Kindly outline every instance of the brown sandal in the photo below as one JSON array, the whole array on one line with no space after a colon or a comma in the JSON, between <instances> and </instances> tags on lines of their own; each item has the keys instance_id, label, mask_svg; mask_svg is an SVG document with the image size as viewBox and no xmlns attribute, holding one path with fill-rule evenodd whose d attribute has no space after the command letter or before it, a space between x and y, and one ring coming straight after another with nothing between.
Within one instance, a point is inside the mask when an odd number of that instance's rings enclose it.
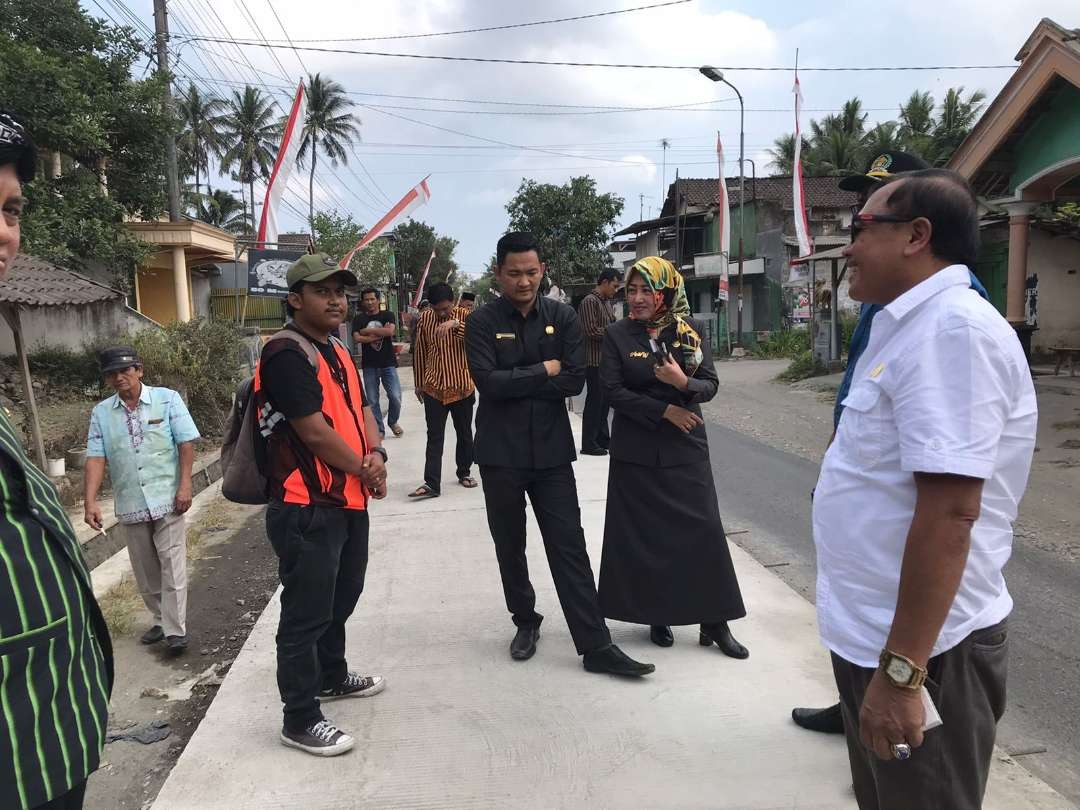
<instances>
[{"instance_id":1,"label":"brown sandal","mask_svg":"<svg viewBox=\"0 0 1080 810\"><path fill-rule=\"evenodd\" d=\"M434 491L427 484L423 484L412 492L408 494L408 497L414 499L423 499L439 497L440 493Z\"/></svg>"},{"instance_id":2,"label":"brown sandal","mask_svg":"<svg viewBox=\"0 0 1080 810\"><path fill-rule=\"evenodd\" d=\"M390 429L395 437L401 437L405 431L401 428L399 424L393 424L395 425L390 425Z\"/></svg>"},{"instance_id":3,"label":"brown sandal","mask_svg":"<svg viewBox=\"0 0 1080 810\"><path fill-rule=\"evenodd\" d=\"M475 479L470 476L466 476L466 477L459 479L459 483L466 488L476 488L478 484Z\"/></svg>"}]
</instances>

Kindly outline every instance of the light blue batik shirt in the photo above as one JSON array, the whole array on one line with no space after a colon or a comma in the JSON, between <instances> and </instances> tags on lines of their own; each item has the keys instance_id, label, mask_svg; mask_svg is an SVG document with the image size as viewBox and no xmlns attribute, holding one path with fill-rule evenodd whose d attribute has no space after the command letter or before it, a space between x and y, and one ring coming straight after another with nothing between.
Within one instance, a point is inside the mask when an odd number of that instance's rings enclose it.
<instances>
[{"instance_id":1,"label":"light blue batik shirt","mask_svg":"<svg viewBox=\"0 0 1080 810\"><path fill-rule=\"evenodd\" d=\"M179 460L178 445L201 438L198 430L180 395L171 389L143 385L137 406L130 411L117 394L99 403L92 411L87 442L87 456L106 458L113 486L116 518L126 524L156 520L172 513L179 480Z\"/></svg>"}]
</instances>

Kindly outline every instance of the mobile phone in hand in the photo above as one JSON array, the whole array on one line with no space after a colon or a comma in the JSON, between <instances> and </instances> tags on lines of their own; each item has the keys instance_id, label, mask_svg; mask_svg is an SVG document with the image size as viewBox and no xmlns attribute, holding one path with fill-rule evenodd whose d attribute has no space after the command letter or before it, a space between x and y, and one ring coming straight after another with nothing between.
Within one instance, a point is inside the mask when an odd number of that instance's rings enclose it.
<instances>
[{"instance_id":1,"label":"mobile phone in hand","mask_svg":"<svg viewBox=\"0 0 1080 810\"><path fill-rule=\"evenodd\" d=\"M650 347L655 361L657 365L666 365L668 359L670 355L666 344L662 341L658 341L654 338L650 338Z\"/></svg>"}]
</instances>

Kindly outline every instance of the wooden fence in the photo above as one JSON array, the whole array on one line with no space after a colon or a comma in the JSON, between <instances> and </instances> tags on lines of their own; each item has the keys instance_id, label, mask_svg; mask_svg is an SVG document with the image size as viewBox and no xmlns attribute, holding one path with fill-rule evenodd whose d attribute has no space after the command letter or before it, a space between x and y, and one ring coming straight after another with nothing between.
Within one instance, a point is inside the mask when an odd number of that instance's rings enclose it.
<instances>
[{"instance_id":1,"label":"wooden fence","mask_svg":"<svg viewBox=\"0 0 1080 810\"><path fill-rule=\"evenodd\" d=\"M257 327L263 330L278 330L284 325L284 303L282 298L250 296L245 289L212 289L210 300L210 312L212 320L229 321L250 327Z\"/></svg>"}]
</instances>

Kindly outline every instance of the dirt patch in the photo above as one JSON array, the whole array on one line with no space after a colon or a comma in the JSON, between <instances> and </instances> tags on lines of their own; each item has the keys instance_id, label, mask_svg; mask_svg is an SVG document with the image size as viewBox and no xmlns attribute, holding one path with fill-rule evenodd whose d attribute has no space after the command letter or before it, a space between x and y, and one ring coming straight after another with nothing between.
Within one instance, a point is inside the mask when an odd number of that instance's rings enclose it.
<instances>
[{"instance_id":1,"label":"dirt patch","mask_svg":"<svg viewBox=\"0 0 1080 810\"><path fill-rule=\"evenodd\" d=\"M114 810L138 810L149 807L216 694L220 680L246 640L253 625L277 587L277 561L265 536L262 509L232 505L217 495L189 529L189 596L188 621L190 646L185 654L171 658L162 644L145 647L137 639L151 621L132 582L124 581L101 600L111 627L115 655L116 681L110 706L109 731L130 733L156 728L169 736L148 745L125 739L107 744L102 766L89 780L86 807ZM188 699L170 700L162 695L181 696L191 690Z\"/></svg>"}]
</instances>

